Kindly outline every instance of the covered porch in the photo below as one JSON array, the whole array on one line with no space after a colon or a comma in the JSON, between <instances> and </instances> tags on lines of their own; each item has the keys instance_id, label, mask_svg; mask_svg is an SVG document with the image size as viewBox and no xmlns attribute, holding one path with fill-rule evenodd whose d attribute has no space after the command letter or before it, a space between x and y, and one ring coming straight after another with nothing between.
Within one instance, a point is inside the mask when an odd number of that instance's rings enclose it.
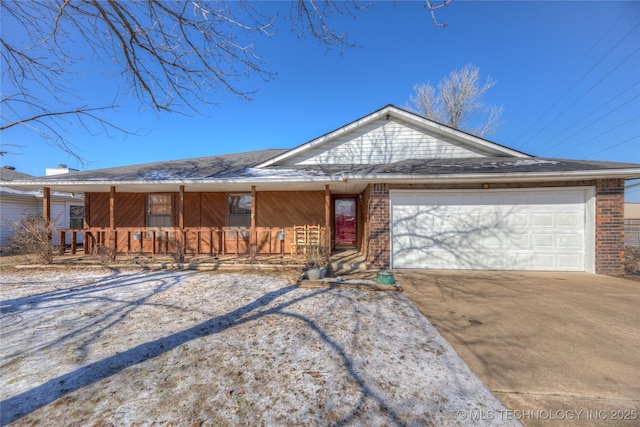
<instances>
[{"instance_id":1,"label":"covered porch","mask_svg":"<svg viewBox=\"0 0 640 427\"><path fill-rule=\"evenodd\" d=\"M218 188L195 185L128 185L119 186L88 186L84 193L84 220L81 228L54 229L55 241L67 243L59 245L59 255L106 255L110 261L149 256L160 257L167 256L178 262L194 259L226 260L233 263L245 260L278 260L284 263L294 261L299 264L322 253L329 255L335 250L366 251L365 236L367 217L368 188L354 189L323 184L276 188L272 186L226 186ZM45 186L43 204L45 219L51 223L51 188ZM352 218L345 220L342 212L346 200L352 203ZM345 224L352 229L344 231Z\"/></svg>"},{"instance_id":2,"label":"covered porch","mask_svg":"<svg viewBox=\"0 0 640 427\"><path fill-rule=\"evenodd\" d=\"M112 268L175 269L208 271L213 270L230 270L234 271L295 269L299 270L308 267L310 260L316 258L310 253L302 253L268 254L264 253L254 257L246 253L212 254L200 254L188 253L181 259L176 259L176 254L160 252L153 254L148 254L135 252L119 253L116 259L111 259L107 252L97 250L91 253L86 253L81 245L77 245L74 252L68 243L65 248L61 247L59 253L54 256L53 266L82 267L94 267L98 265L106 265ZM363 253L355 250L344 250L340 249L326 255L327 269L327 276L332 277L347 275L370 270L373 266ZM21 265L25 262L22 256L15 255L16 259L8 262L14 262Z\"/></svg>"}]
</instances>

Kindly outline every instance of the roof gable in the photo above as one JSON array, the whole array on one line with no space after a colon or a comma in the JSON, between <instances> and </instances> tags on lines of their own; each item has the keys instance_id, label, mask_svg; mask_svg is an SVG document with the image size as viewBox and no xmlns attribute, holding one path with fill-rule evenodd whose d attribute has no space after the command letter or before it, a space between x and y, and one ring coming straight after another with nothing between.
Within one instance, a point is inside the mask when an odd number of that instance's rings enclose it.
<instances>
[{"instance_id":1,"label":"roof gable","mask_svg":"<svg viewBox=\"0 0 640 427\"><path fill-rule=\"evenodd\" d=\"M381 109L336 130L297 147L258 166L263 167L274 165L334 164L384 164L411 159L430 159L492 157L531 157L526 154L432 121L410 112L389 105Z\"/></svg>"}]
</instances>

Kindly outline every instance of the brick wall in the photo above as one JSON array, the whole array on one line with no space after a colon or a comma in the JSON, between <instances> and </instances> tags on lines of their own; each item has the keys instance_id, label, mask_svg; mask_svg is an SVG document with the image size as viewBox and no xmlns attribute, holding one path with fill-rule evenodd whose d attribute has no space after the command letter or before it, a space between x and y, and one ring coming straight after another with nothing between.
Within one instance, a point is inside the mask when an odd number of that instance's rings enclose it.
<instances>
[{"instance_id":1,"label":"brick wall","mask_svg":"<svg viewBox=\"0 0 640 427\"><path fill-rule=\"evenodd\" d=\"M596 244L595 253L596 273L610 275L624 275L624 179L603 179L596 182Z\"/></svg>"},{"instance_id":2,"label":"brick wall","mask_svg":"<svg viewBox=\"0 0 640 427\"><path fill-rule=\"evenodd\" d=\"M608 275L624 275L624 179L603 179L596 182L596 243L595 253L596 273ZM390 268L390 217L389 184L371 184L369 196L368 211L369 232L368 237L368 259L374 267L382 269Z\"/></svg>"},{"instance_id":3,"label":"brick wall","mask_svg":"<svg viewBox=\"0 0 640 427\"><path fill-rule=\"evenodd\" d=\"M370 189L368 208L369 231L368 248L368 259L375 268L386 269L390 268L390 216L389 193L389 185L377 183L371 184Z\"/></svg>"}]
</instances>

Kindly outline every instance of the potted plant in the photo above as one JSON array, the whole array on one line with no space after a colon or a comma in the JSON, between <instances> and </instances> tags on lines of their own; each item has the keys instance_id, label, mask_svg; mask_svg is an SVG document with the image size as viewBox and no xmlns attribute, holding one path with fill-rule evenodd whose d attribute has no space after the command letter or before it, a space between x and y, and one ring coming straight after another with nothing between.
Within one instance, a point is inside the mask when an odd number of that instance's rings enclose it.
<instances>
[{"instance_id":1,"label":"potted plant","mask_svg":"<svg viewBox=\"0 0 640 427\"><path fill-rule=\"evenodd\" d=\"M329 257L326 248L322 246L318 246L317 248L309 248L306 255L306 278L309 280L317 280L322 279L326 275L327 267L329 264Z\"/></svg>"}]
</instances>

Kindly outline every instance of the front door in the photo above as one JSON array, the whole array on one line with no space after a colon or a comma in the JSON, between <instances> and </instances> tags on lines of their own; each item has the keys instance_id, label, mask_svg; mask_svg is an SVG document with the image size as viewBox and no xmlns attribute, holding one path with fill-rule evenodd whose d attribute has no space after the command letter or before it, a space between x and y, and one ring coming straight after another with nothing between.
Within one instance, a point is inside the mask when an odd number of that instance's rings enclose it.
<instances>
[{"instance_id":1,"label":"front door","mask_svg":"<svg viewBox=\"0 0 640 427\"><path fill-rule=\"evenodd\" d=\"M334 200L334 218L335 240L335 246L338 248L356 248L356 198L338 198Z\"/></svg>"}]
</instances>

